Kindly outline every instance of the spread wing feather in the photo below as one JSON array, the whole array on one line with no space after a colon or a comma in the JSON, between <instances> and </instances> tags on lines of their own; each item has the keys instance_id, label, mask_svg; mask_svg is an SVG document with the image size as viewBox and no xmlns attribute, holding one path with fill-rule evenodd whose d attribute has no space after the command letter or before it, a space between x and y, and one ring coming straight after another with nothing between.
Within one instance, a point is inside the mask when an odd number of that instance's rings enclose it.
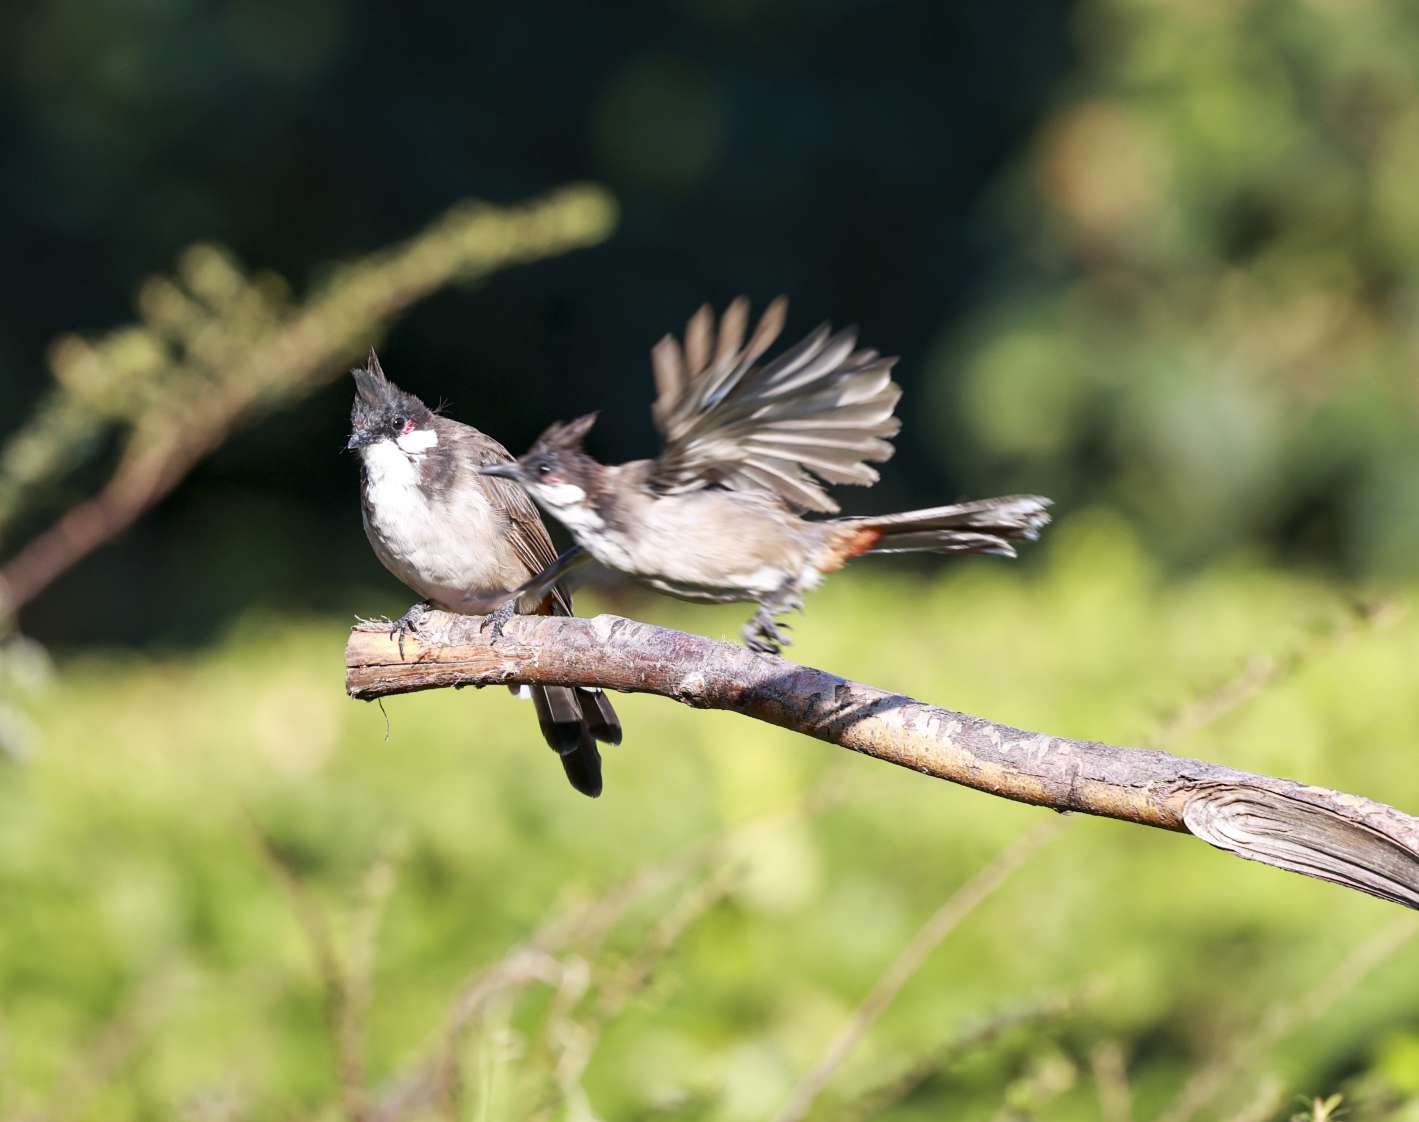
<instances>
[{"instance_id":1,"label":"spread wing feather","mask_svg":"<svg viewBox=\"0 0 1419 1122\"><path fill-rule=\"evenodd\" d=\"M657 395L652 416L665 444L648 482L661 493L681 493L709 486L769 490L799 509L830 513L839 509L823 488L831 483L872 484L879 476L869 464L890 458L899 423L893 414L901 390L890 379L895 359L857 345L855 329L832 332L825 324L767 363L758 363L784 329L787 303L782 297L772 302L749 335L749 303L742 296L731 303L717 324L708 305L701 307L687 324L683 345L668 335L651 352Z\"/></svg>"}]
</instances>

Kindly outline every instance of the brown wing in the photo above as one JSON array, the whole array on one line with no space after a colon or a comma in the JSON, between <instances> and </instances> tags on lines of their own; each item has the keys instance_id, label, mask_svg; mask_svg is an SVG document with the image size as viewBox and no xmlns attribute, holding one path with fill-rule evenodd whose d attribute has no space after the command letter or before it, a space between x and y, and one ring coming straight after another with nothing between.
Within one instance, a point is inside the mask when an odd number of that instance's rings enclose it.
<instances>
[{"instance_id":1,"label":"brown wing","mask_svg":"<svg viewBox=\"0 0 1419 1122\"><path fill-rule=\"evenodd\" d=\"M889 440L901 426L893 414L901 390L889 378L896 360L856 346L855 328L833 333L826 324L770 362L755 365L783 331L787 302L781 296L768 307L746 344L749 303L741 296L726 309L717 326L707 304L687 324L684 346L668 335L651 352L657 392L652 417L665 442L650 484L663 493L685 492L712 485L771 491L798 509L833 512L839 507L827 494L822 483L872 484L879 476L867 463L887 460L894 450Z\"/></svg>"},{"instance_id":2,"label":"brown wing","mask_svg":"<svg viewBox=\"0 0 1419 1122\"><path fill-rule=\"evenodd\" d=\"M529 576L535 576L557 560L557 552L535 504L522 487L515 482L494 477L478 476L479 480L488 490L493 502L504 512L509 521L508 534L514 550L527 567ZM460 425L466 432L464 439L474 463L478 466L494 463L512 462L514 457L496 440L470 427ZM554 586L541 606L543 614L572 614L571 594L560 586Z\"/></svg>"}]
</instances>

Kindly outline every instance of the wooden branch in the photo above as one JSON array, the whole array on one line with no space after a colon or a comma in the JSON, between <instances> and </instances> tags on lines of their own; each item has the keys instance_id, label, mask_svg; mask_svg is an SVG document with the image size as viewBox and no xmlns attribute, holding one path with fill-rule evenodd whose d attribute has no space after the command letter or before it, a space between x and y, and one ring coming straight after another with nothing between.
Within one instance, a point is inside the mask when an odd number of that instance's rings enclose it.
<instances>
[{"instance_id":1,"label":"wooden branch","mask_svg":"<svg viewBox=\"0 0 1419 1122\"><path fill-rule=\"evenodd\" d=\"M589 618L515 617L495 647L480 630L481 618L431 612L420 625L419 639L406 639L403 659L385 624L361 624L351 632L346 651L346 687L351 697L366 700L432 688L512 684L586 685L627 692L653 693L690 706L733 711L907 768L1020 802L1108 817L1190 834L1241 857L1336 883L1419 910L1419 819L1362 797L1158 752L1028 732L918 701L730 644L612 616Z\"/></svg>"}]
</instances>

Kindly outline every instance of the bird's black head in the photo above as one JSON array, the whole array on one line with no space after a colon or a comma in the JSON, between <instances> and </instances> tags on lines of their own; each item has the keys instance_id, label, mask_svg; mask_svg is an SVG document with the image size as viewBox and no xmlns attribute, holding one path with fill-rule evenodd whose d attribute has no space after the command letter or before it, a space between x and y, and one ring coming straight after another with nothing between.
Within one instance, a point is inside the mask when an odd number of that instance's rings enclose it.
<instances>
[{"instance_id":1,"label":"bird's black head","mask_svg":"<svg viewBox=\"0 0 1419 1122\"><path fill-rule=\"evenodd\" d=\"M583 441L596 420L594 412L564 424L556 423L549 427L523 456L514 462L489 465L480 470L484 474L516 479L548 510L557 515L568 507L584 503L595 491L604 468L582 450Z\"/></svg>"},{"instance_id":2,"label":"bird's black head","mask_svg":"<svg viewBox=\"0 0 1419 1122\"><path fill-rule=\"evenodd\" d=\"M384 374L375 351L371 348L365 366L351 370L357 390L351 412L351 433L346 446L347 450L368 448L386 440L394 442L406 453L422 450L430 444L431 424L434 415L420 399L399 389Z\"/></svg>"}]
</instances>

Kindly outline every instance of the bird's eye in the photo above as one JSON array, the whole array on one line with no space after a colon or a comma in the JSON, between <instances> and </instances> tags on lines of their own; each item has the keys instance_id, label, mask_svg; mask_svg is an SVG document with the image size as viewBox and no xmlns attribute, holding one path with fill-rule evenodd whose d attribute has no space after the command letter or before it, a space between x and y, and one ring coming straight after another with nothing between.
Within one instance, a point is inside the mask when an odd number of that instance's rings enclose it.
<instances>
[{"instance_id":1,"label":"bird's eye","mask_svg":"<svg viewBox=\"0 0 1419 1122\"><path fill-rule=\"evenodd\" d=\"M402 416L395 416L390 423L390 429L396 433L401 433L407 420Z\"/></svg>"},{"instance_id":2,"label":"bird's eye","mask_svg":"<svg viewBox=\"0 0 1419 1122\"><path fill-rule=\"evenodd\" d=\"M539 476L545 477L551 473L552 469L551 465L546 462L542 462L537 465L536 470Z\"/></svg>"}]
</instances>

